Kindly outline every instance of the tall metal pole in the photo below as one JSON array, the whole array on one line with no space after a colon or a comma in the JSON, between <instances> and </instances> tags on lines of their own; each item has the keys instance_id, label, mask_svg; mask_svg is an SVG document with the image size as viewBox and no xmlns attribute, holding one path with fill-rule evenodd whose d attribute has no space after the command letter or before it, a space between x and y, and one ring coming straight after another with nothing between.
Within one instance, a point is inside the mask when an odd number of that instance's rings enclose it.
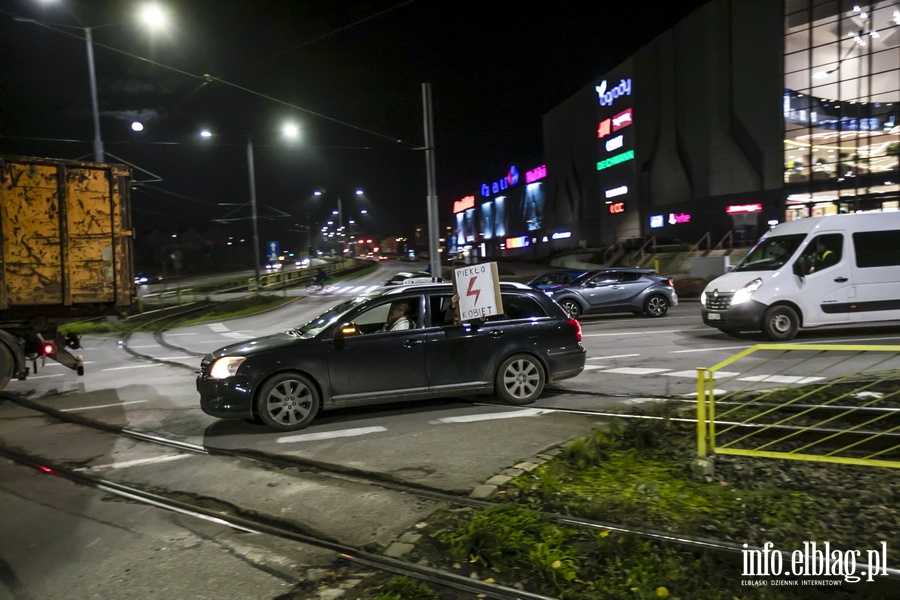
<instances>
[{"instance_id":1,"label":"tall metal pole","mask_svg":"<svg viewBox=\"0 0 900 600\"><path fill-rule=\"evenodd\" d=\"M439 223L438 202L436 192L434 142L431 94L430 84L426 83L422 86L424 120L424 129L427 183L428 188L427 207L429 242L429 264L432 277L438 277L442 276L439 249Z\"/></svg>"},{"instance_id":2,"label":"tall metal pole","mask_svg":"<svg viewBox=\"0 0 900 600\"><path fill-rule=\"evenodd\" d=\"M254 163L253 146L251 137L247 135L247 157L249 180L253 236L254 258L255 284L255 291L260 290L260 247L258 231L256 193Z\"/></svg>"},{"instance_id":3,"label":"tall metal pole","mask_svg":"<svg viewBox=\"0 0 900 600\"><path fill-rule=\"evenodd\" d=\"M94 129L94 158L95 162L101 163L105 162L105 155L100 130L99 107L97 90L95 66L91 28L84 28L88 62L90 87Z\"/></svg>"},{"instance_id":4,"label":"tall metal pole","mask_svg":"<svg viewBox=\"0 0 900 600\"><path fill-rule=\"evenodd\" d=\"M343 221L342 202L341 197L339 194L337 199L338 213L338 229L339 239L343 241L341 241L341 258L345 257L344 256L345 244L345 235Z\"/></svg>"}]
</instances>

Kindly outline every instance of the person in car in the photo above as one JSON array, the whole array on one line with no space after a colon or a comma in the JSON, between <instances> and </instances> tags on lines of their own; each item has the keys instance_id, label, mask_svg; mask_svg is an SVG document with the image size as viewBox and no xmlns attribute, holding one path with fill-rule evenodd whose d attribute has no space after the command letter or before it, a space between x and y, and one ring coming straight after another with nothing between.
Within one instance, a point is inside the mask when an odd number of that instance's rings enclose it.
<instances>
[{"instance_id":1,"label":"person in car","mask_svg":"<svg viewBox=\"0 0 900 600\"><path fill-rule=\"evenodd\" d=\"M409 317L409 306L407 302L394 302L391 305L387 321L381 331L395 331L411 329L413 324Z\"/></svg>"}]
</instances>

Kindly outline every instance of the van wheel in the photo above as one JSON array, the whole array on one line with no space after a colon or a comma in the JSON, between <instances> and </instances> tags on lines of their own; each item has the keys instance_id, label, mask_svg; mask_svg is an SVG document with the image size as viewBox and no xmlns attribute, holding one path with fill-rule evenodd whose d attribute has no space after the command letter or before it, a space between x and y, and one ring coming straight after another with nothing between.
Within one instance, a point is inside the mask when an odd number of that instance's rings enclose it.
<instances>
[{"instance_id":1,"label":"van wheel","mask_svg":"<svg viewBox=\"0 0 900 600\"><path fill-rule=\"evenodd\" d=\"M282 431L293 431L305 428L315 418L320 406L319 394L314 384L306 377L297 373L281 373L268 380L262 387L257 398L257 415L266 426Z\"/></svg>"},{"instance_id":2,"label":"van wheel","mask_svg":"<svg viewBox=\"0 0 900 600\"><path fill-rule=\"evenodd\" d=\"M793 339L799 330L800 322L799 316L795 310L788 306L776 306L767 310L764 315L762 328L764 333L773 341L787 341Z\"/></svg>"},{"instance_id":3,"label":"van wheel","mask_svg":"<svg viewBox=\"0 0 900 600\"><path fill-rule=\"evenodd\" d=\"M504 361L498 370L495 382L495 394L502 400L512 405L520 405L531 404L541 395L546 381L543 366L533 357L526 354L517 354Z\"/></svg>"}]
</instances>

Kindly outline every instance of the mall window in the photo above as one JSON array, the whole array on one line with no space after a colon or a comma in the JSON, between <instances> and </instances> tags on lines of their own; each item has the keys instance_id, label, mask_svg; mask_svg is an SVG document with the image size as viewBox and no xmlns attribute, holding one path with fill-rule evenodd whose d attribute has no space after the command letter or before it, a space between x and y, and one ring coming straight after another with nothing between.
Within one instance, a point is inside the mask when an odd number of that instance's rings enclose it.
<instances>
[{"instance_id":1,"label":"mall window","mask_svg":"<svg viewBox=\"0 0 900 600\"><path fill-rule=\"evenodd\" d=\"M895 210L900 199L900 4L893 0L862 3L843 0L785 0L784 113L784 178L787 197L787 219L820 214L866 210Z\"/></svg>"}]
</instances>

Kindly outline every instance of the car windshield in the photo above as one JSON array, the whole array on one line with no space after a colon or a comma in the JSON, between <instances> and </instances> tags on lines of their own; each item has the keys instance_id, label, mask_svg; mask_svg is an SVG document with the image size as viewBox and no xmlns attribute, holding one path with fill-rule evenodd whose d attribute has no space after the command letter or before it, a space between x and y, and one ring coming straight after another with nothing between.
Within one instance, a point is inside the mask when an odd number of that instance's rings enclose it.
<instances>
[{"instance_id":1,"label":"car windshield","mask_svg":"<svg viewBox=\"0 0 900 600\"><path fill-rule=\"evenodd\" d=\"M733 271L757 271L776 270L780 268L789 260L806 236L806 234L794 234L781 236L767 237L759 241L737 266Z\"/></svg>"},{"instance_id":2,"label":"car windshield","mask_svg":"<svg viewBox=\"0 0 900 600\"><path fill-rule=\"evenodd\" d=\"M585 284L583 283L592 277L598 272L594 271L592 272L587 272L580 275L568 283L567 285L572 286L579 286Z\"/></svg>"},{"instance_id":3,"label":"car windshield","mask_svg":"<svg viewBox=\"0 0 900 600\"><path fill-rule=\"evenodd\" d=\"M317 316L305 324L299 327L289 331L289 333L305 338L311 338L317 335L324 329L333 323L337 321L344 315L358 306L380 294L376 291L361 295L347 300L331 308Z\"/></svg>"}]
</instances>

